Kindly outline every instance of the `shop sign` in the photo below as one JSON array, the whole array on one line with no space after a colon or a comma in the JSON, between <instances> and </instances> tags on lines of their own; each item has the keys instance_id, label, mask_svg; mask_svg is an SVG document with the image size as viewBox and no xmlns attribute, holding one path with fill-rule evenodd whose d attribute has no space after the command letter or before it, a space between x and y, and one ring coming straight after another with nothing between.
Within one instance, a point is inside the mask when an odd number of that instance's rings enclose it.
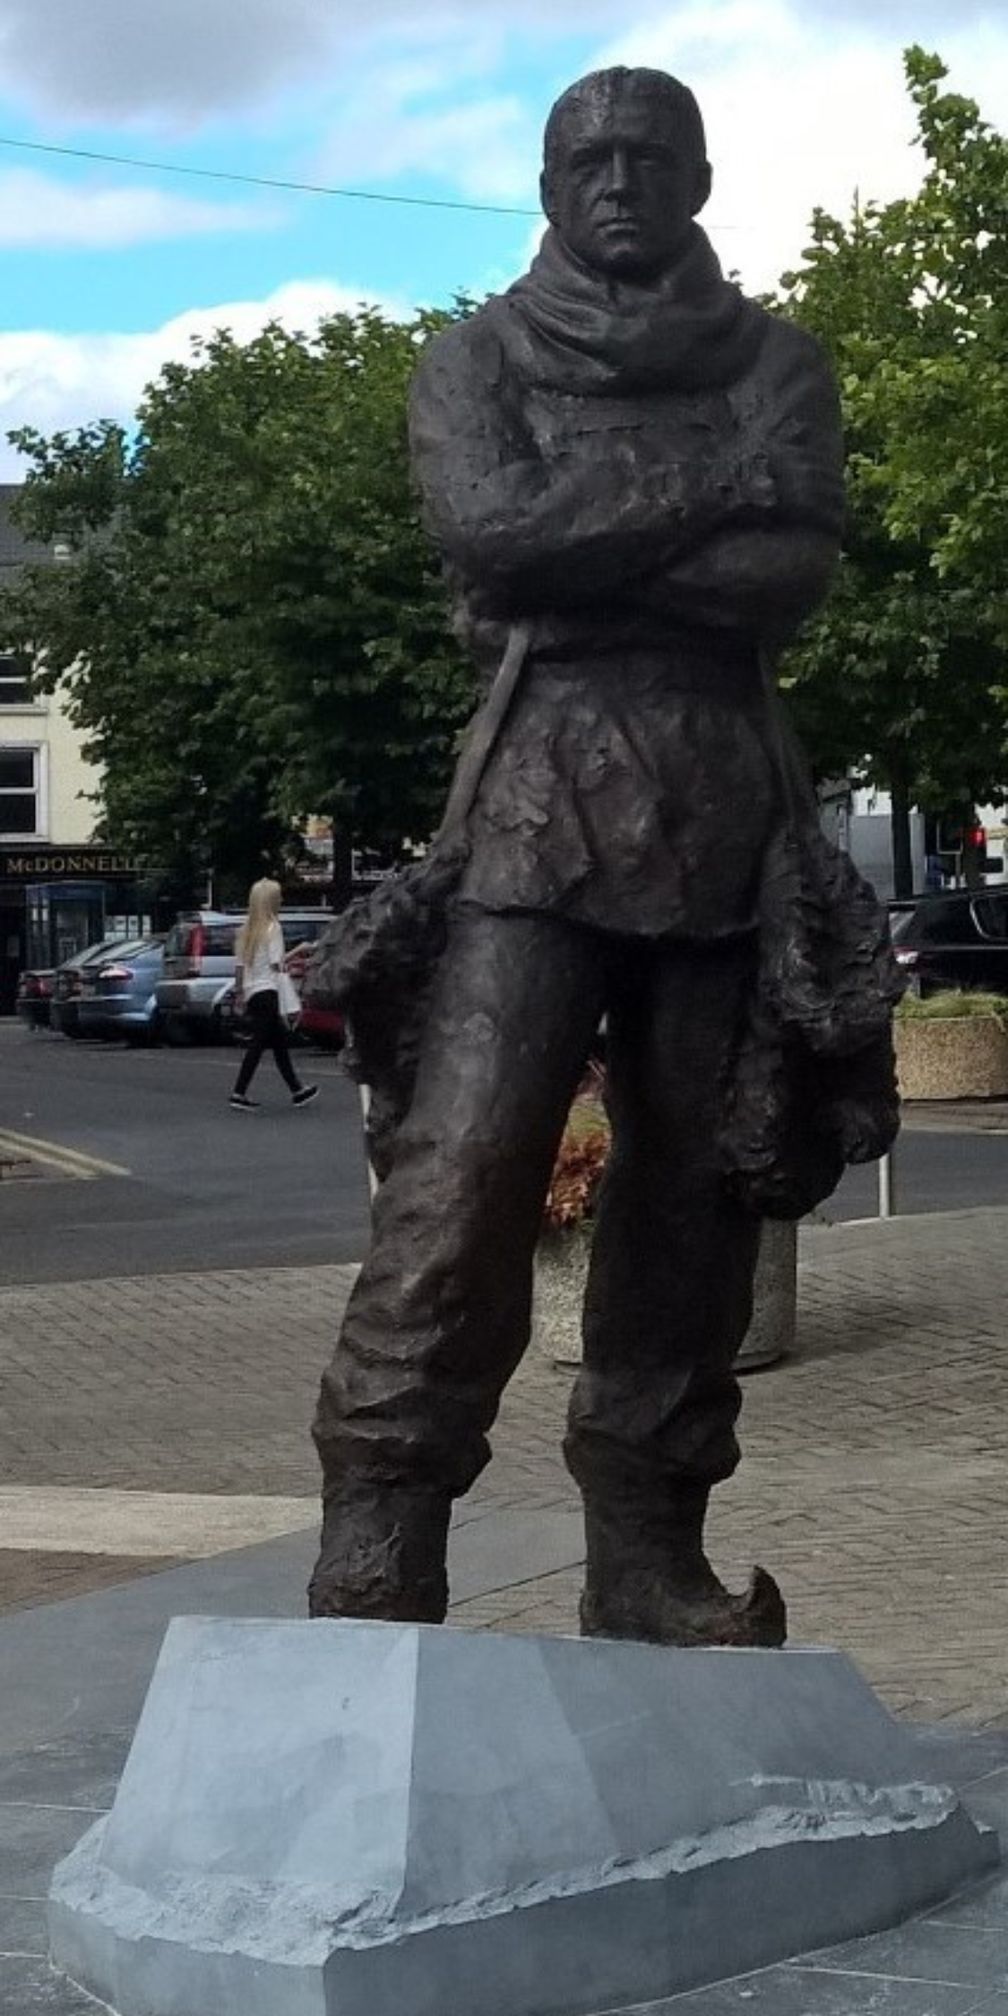
<instances>
[{"instance_id":1,"label":"shop sign","mask_svg":"<svg viewBox=\"0 0 1008 2016\"><path fill-rule=\"evenodd\" d=\"M144 865L141 860L122 853L98 848L58 848L0 847L0 880L19 881L28 883L64 880L125 878L136 879L143 875Z\"/></svg>"}]
</instances>

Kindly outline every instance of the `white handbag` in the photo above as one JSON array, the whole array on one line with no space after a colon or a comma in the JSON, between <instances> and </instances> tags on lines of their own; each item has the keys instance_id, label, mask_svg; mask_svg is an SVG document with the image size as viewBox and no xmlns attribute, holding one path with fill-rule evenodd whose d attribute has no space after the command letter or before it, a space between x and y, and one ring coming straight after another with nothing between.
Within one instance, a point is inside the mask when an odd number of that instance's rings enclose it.
<instances>
[{"instance_id":1,"label":"white handbag","mask_svg":"<svg viewBox=\"0 0 1008 2016\"><path fill-rule=\"evenodd\" d=\"M283 968L278 977L278 1005L279 1013L288 1024L293 1026L300 1017L302 1009L301 999L297 988L289 973Z\"/></svg>"}]
</instances>

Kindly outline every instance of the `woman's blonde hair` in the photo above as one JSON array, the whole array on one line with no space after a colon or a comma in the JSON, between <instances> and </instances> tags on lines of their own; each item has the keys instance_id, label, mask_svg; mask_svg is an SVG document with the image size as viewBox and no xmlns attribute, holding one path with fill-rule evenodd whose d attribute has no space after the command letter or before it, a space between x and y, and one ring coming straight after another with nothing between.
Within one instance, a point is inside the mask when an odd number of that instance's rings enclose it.
<instances>
[{"instance_id":1,"label":"woman's blonde hair","mask_svg":"<svg viewBox=\"0 0 1008 2016\"><path fill-rule=\"evenodd\" d=\"M262 878L252 885L249 892L247 917L239 932L236 949L237 960L244 966L249 964L266 940L271 926L278 914L282 895L280 883L268 878Z\"/></svg>"}]
</instances>

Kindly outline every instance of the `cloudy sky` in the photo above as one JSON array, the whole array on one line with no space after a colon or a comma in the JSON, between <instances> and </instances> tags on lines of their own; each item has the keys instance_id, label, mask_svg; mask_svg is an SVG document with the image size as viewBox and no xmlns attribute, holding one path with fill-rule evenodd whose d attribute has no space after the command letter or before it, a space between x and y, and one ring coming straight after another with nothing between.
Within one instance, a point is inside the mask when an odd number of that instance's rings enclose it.
<instances>
[{"instance_id":1,"label":"cloudy sky","mask_svg":"<svg viewBox=\"0 0 1008 2016\"><path fill-rule=\"evenodd\" d=\"M752 289L771 283L800 253L814 204L845 212L855 193L883 198L912 188L920 175L901 72L901 48L915 39L945 57L955 87L976 97L993 123L1008 125L1008 9L999 0L766 0L0 0L0 426L73 427L100 416L128 417L141 388L169 355L185 355L189 333L226 323L248 333L273 313L304 329L325 309L368 299L403 308L504 285L526 262L535 239L541 122L554 96L579 73L609 62L670 67L697 89L707 120L716 187L705 221L723 259ZM515 216L347 200L66 158L36 147L79 149L254 176L498 206ZM17 457L0 444L0 478L17 477Z\"/></svg>"}]
</instances>

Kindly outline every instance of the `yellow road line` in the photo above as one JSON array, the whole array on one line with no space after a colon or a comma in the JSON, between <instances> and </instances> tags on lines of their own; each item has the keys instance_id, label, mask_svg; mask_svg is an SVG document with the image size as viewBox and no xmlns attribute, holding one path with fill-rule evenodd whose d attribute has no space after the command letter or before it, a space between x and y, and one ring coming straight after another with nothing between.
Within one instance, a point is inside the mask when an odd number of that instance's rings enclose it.
<instances>
[{"instance_id":1,"label":"yellow road line","mask_svg":"<svg viewBox=\"0 0 1008 2016\"><path fill-rule=\"evenodd\" d=\"M111 1162L56 1143L4 1129L0 1131L0 1156L19 1157L25 1156L47 1167L51 1167L66 1175L87 1181L102 1176L130 1176L129 1169Z\"/></svg>"}]
</instances>

